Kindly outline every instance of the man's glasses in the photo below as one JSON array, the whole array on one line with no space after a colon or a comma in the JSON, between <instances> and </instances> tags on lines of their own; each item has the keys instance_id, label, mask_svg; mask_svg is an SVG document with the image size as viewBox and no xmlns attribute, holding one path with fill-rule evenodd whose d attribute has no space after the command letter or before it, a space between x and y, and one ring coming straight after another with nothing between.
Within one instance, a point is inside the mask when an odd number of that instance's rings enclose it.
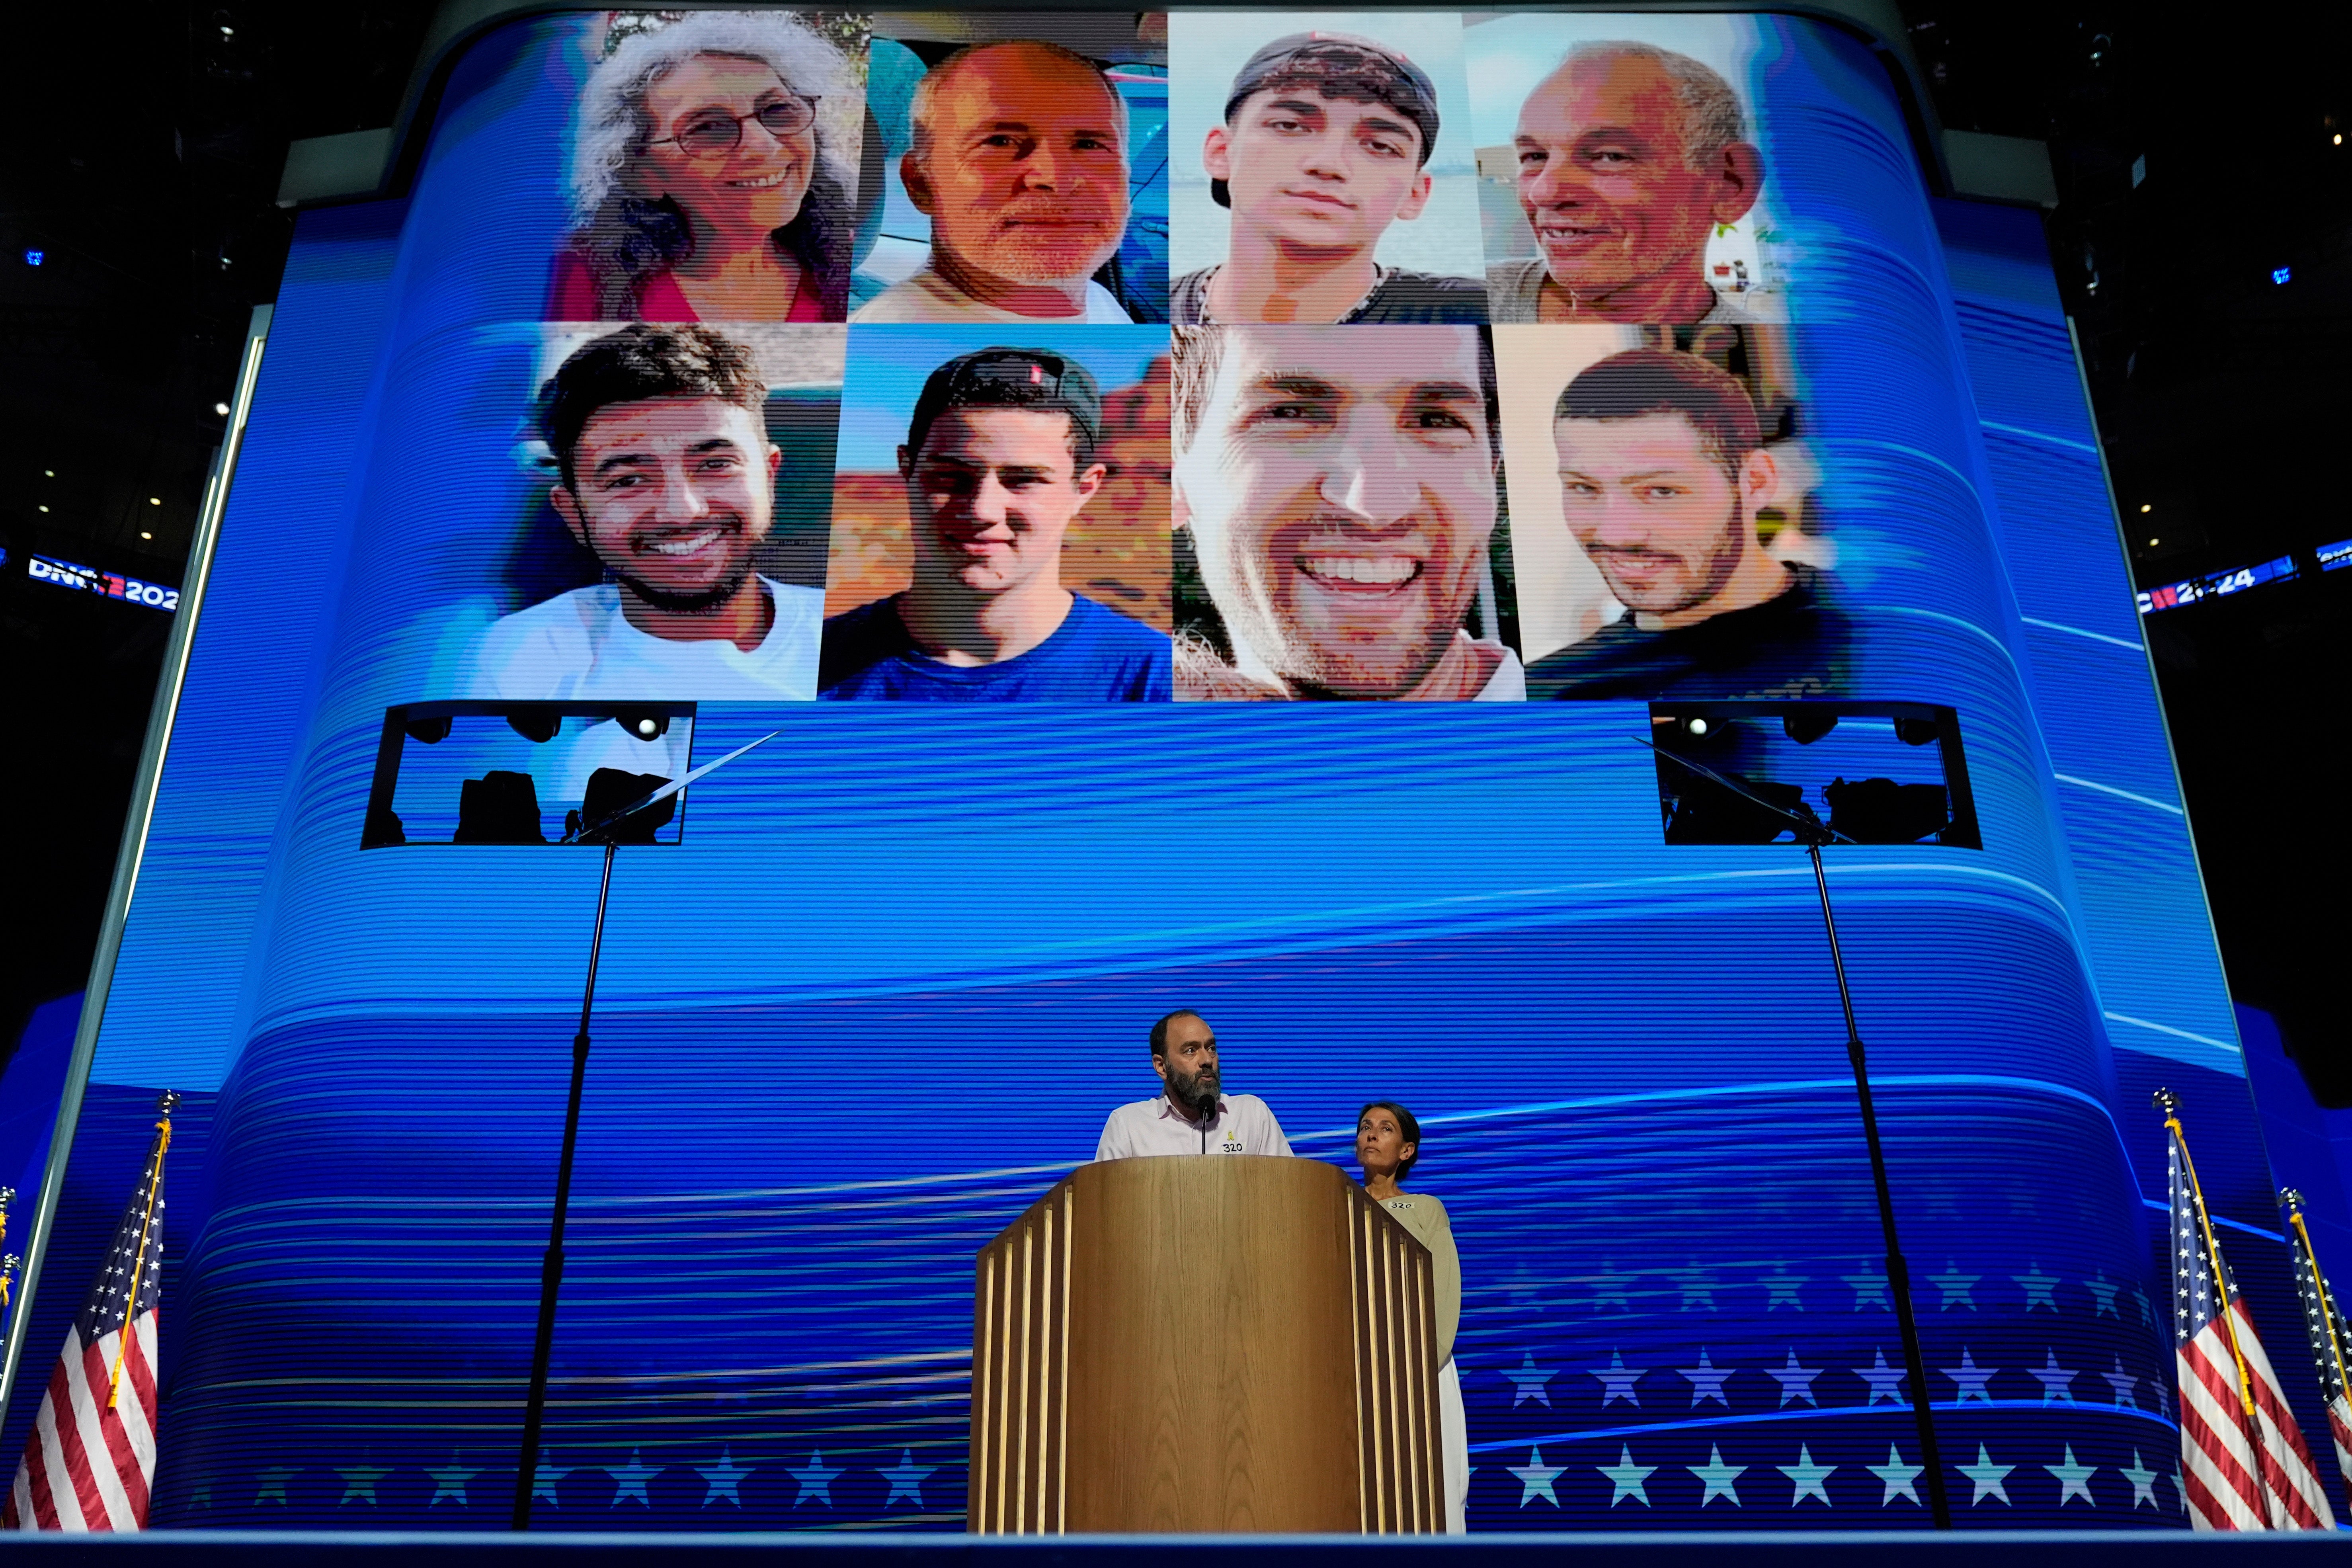
<instances>
[{"instance_id":1,"label":"man's glasses","mask_svg":"<svg viewBox=\"0 0 2352 1568\"><path fill-rule=\"evenodd\" d=\"M793 96L766 104L745 115L732 116L713 112L698 115L673 136L650 142L648 145L674 144L690 159L718 159L732 153L741 143L744 121L756 120L772 137L780 140L805 130L814 122L818 95Z\"/></svg>"}]
</instances>

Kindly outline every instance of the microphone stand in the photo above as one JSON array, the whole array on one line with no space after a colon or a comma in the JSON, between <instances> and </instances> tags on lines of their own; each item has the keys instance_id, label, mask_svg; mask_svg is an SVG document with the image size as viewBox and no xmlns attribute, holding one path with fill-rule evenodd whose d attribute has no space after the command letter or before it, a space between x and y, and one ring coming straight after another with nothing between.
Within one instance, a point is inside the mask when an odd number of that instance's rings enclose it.
<instances>
[{"instance_id":1,"label":"microphone stand","mask_svg":"<svg viewBox=\"0 0 2352 1568\"><path fill-rule=\"evenodd\" d=\"M627 818L678 794L693 783L771 739L780 731L770 733L698 768L589 825L569 830L560 844L603 843L604 861L578 1031L573 1039L572 1068L549 1238L543 1256L537 1321L510 1525L515 1531L530 1528L551 1365L557 1302L564 1259L563 1247L590 1046L590 1026L612 877L619 841L614 829Z\"/></svg>"},{"instance_id":2,"label":"microphone stand","mask_svg":"<svg viewBox=\"0 0 2352 1568\"><path fill-rule=\"evenodd\" d=\"M1846 1047L1871 1167L1885 1249L1885 1262L1895 1311L1928 1491L1928 1508L1935 1529L1948 1531L1952 1526L1919 1334L1910 1289L1907 1264L1900 1247L1889 1180L1867 1072L1865 1047L1859 1032L1835 925L1821 849L1824 843L1856 841L1827 826L1808 806L1795 813L1765 799L1703 763L1637 737L1637 742L1709 779L1790 823L1799 842L1806 848L1814 873L1846 1030Z\"/></svg>"}]
</instances>

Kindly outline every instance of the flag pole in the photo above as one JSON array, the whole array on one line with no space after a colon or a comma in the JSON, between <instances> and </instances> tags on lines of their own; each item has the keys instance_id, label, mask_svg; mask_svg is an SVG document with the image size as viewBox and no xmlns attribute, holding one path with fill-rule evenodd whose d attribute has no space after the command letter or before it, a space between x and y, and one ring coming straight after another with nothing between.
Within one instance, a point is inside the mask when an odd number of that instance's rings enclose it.
<instances>
[{"instance_id":1,"label":"flag pole","mask_svg":"<svg viewBox=\"0 0 2352 1568\"><path fill-rule=\"evenodd\" d=\"M181 1098L175 1091L166 1091L158 1099L157 1109L161 1119L156 1124L157 1137L152 1149L151 1170L140 1236L140 1246L134 1259L126 1300L126 1319L110 1374L107 1407L114 1408L119 1393L121 1373L131 1336L142 1273L160 1194L165 1157L171 1142L173 1129L170 1115Z\"/></svg>"},{"instance_id":2,"label":"flag pole","mask_svg":"<svg viewBox=\"0 0 2352 1568\"><path fill-rule=\"evenodd\" d=\"M0 1258L0 1334L4 1334L15 1280L20 1259L17 1254L12 1252ZM12 1186L0 1186L0 1244L5 1244L8 1214L16 1196L16 1190Z\"/></svg>"},{"instance_id":3,"label":"flag pole","mask_svg":"<svg viewBox=\"0 0 2352 1568\"><path fill-rule=\"evenodd\" d=\"M2154 1097L2157 1107L2166 1114L2165 1124L2178 1148L2189 1185L2208 1257L2213 1261L2216 1289L2225 1338L2230 1345L2244 1422L2248 1424L2250 1442L2258 1438L2259 1434L2251 1428L2256 1416L2244 1355L2239 1344L2231 1311L2231 1283L2211 1229L2210 1215L2191 1158L2186 1147L2184 1130L2178 1118L2179 1100L2168 1089L2159 1089ZM2263 1447L2255 1440L2257 1454Z\"/></svg>"},{"instance_id":4,"label":"flag pole","mask_svg":"<svg viewBox=\"0 0 2352 1568\"><path fill-rule=\"evenodd\" d=\"M2296 1237L2312 1281L2338 1385L2352 1396L2352 1375L2347 1375L2341 1336L2337 1332L2338 1310L2319 1263L2304 1219L2302 1194L2292 1187L2281 1189L2278 1196ZM2347 1498L2352 1500L2352 1474L2344 1476Z\"/></svg>"},{"instance_id":5,"label":"flag pole","mask_svg":"<svg viewBox=\"0 0 2352 1568\"><path fill-rule=\"evenodd\" d=\"M2343 1348L2336 1329L2336 1308L2316 1258L2315 1249L2308 1235L2302 1211L2302 1196L2295 1189L2281 1189L2280 1202L2285 1208L2311 1272L2338 1379L2352 1389L2352 1377L2347 1376Z\"/></svg>"},{"instance_id":6,"label":"flag pole","mask_svg":"<svg viewBox=\"0 0 2352 1568\"><path fill-rule=\"evenodd\" d=\"M2179 1100L2168 1089L2159 1088L2151 1099L2162 1113L2188 1177L2192 1203L2211 1268L2220 1321L2231 1355L2241 1405L2240 1427L2258 1472L2253 1478L2263 1489L2271 1527L2278 1528L2283 1520L2282 1506L2273 1477L2270 1446L2264 1438L2251 1392L2251 1378L2236 1331L2231 1279L2212 1231L2210 1214L2178 1114Z\"/></svg>"}]
</instances>

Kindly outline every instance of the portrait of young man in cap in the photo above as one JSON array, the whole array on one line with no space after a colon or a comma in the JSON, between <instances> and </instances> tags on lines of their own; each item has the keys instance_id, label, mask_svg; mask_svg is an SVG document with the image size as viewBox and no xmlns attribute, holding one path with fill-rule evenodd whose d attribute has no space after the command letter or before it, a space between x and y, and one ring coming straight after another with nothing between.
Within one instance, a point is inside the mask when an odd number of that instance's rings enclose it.
<instances>
[{"instance_id":1,"label":"portrait of young man in cap","mask_svg":"<svg viewBox=\"0 0 2352 1568\"><path fill-rule=\"evenodd\" d=\"M1433 182L1427 166L1441 126L1436 91L1427 72L1400 51L1350 33L1288 34L1256 50L1232 80L1221 122L1207 131L1202 156L1213 199L1233 214L1225 261L1182 276L1171 288L1171 321L1181 324L1249 323L1343 324L1480 324L1487 319L1484 281L1384 266L1374 259L1381 236L1393 224L1419 219L1430 199Z\"/></svg>"},{"instance_id":2,"label":"portrait of young man in cap","mask_svg":"<svg viewBox=\"0 0 2352 1568\"><path fill-rule=\"evenodd\" d=\"M1164 634L1062 585L1063 544L1072 524L1105 484L1103 399L1092 374L1074 358L1045 349L994 345L957 356L930 372L916 401L896 466L905 491L913 565L907 588L824 621L818 681L821 700L1166 700L1171 695L1171 643Z\"/></svg>"}]
</instances>

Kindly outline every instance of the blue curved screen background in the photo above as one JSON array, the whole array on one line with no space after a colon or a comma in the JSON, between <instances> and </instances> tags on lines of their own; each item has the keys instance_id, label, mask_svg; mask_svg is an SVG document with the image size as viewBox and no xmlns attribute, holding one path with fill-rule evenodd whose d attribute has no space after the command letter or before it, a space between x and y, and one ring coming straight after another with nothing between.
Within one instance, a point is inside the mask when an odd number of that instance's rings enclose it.
<instances>
[{"instance_id":1,"label":"blue curved screen background","mask_svg":"<svg viewBox=\"0 0 2352 1568\"><path fill-rule=\"evenodd\" d=\"M1361 1100L1402 1099L1427 1129L1417 1184L1446 1200L1461 1246L1473 1530L1916 1525L1913 1422L1885 1369L1901 1362L1817 899L1797 849L1664 847L1643 705L705 706L696 757L780 736L695 794L682 845L620 855L606 939L538 1519L542 1528L961 1528L972 1251L1088 1152L1109 1107L1153 1092L1143 1031L1179 1005L1213 1018L1232 1085L1268 1099L1303 1155L1343 1162ZM303 216L278 302L7 1437L20 1443L46 1364L139 1163L156 1089L189 1094L171 1177L157 1525L495 1526L504 1519L598 858L516 847L360 853L358 830L385 706L451 695L457 634L490 615L499 569L443 523L513 495L544 268L563 233L561 152L588 53L582 24L551 16L493 31L457 64L407 198ZM1956 1510L1966 1524L2178 1527L2157 1085L2179 1091L2209 1196L2306 1434L2321 1434L2262 1148L2089 416L2034 216L1929 198L1882 64L1823 24L1764 16L1754 67L1779 195L1805 260L1793 341L1871 618L1866 695L1958 709L1986 848L1833 848L1829 875L1883 1119Z\"/></svg>"}]
</instances>

